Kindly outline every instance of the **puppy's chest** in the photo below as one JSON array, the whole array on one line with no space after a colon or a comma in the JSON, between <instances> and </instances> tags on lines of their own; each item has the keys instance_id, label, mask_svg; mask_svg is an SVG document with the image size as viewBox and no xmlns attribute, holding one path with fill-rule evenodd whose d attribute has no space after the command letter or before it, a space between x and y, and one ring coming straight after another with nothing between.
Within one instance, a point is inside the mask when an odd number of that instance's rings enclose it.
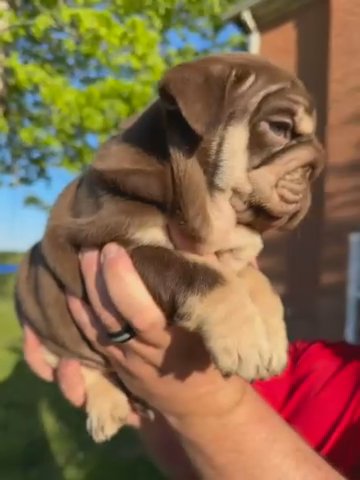
<instances>
[{"instance_id":1,"label":"puppy's chest","mask_svg":"<svg viewBox=\"0 0 360 480\"><path fill-rule=\"evenodd\" d=\"M237 224L235 212L230 203L227 195L218 195L210 200L208 205L209 223L208 235L200 242L195 245L194 250L198 255L216 254L221 262L231 270L236 272L257 257L263 246L261 235L252 229L245 226ZM168 227L168 218L164 215L159 213L155 215L147 222L139 225L132 233L132 241L136 244L161 246L167 248L173 249L174 247L169 238Z\"/></svg>"},{"instance_id":2,"label":"puppy's chest","mask_svg":"<svg viewBox=\"0 0 360 480\"><path fill-rule=\"evenodd\" d=\"M206 207L208 223L207 233L192 251L200 255L217 254L219 259L232 269L236 271L257 256L262 247L262 243L260 235L250 228L237 224L235 211L230 203L230 194L222 192L208 198ZM134 246L146 245L159 246L174 250L174 246L170 239L168 227L169 217L163 212L153 206L140 202L127 200L118 196L105 195L96 197L101 206L96 217L105 217L107 222L113 222L115 217L122 233L120 236L129 247Z\"/></svg>"},{"instance_id":3,"label":"puppy's chest","mask_svg":"<svg viewBox=\"0 0 360 480\"><path fill-rule=\"evenodd\" d=\"M234 248L241 248L244 243L247 243L250 237L254 239L260 236L259 233L250 228L237 223L236 213L230 202L230 194L226 193L222 193L212 197L209 201L209 205L208 209L210 222L210 234L206 244L212 247L214 251L221 250L226 250Z\"/></svg>"}]
</instances>

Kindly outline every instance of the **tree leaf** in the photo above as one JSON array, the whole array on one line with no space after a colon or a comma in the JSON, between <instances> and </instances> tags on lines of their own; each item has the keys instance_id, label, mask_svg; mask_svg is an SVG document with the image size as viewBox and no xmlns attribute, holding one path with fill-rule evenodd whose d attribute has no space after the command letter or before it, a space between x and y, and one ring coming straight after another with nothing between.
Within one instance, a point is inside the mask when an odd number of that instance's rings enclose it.
<instances>
[{"instance_id":1,"label":"tree leaf","mask_svg":"<svg viewBox=\"0 0 360 480\"><path fill-rule=\"evenodd\" d=\"M157 83L167 68L175 64L215 50L244 49L244 38L242 34L221 36L221 14L238 0L211 0L207 4L194 0L76 0L69 2L53 0L34 0L27 2L9 2L1 13L0 22L6 27L0 42L0 126L0 171L9 174L11 181L29 184L47 176L49 168L56 166L78 171L91 161L99 143L116 131L123 120L146 106L155 95ZM7 94L2 94L1 86L4 82Z\"/></svg>"}]
</instances>

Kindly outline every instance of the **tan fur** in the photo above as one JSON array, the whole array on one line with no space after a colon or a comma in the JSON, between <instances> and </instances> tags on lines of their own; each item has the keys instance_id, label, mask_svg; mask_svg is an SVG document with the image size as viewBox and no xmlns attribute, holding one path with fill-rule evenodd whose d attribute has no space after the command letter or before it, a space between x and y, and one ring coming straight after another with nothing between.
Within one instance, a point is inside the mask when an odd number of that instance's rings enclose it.
<instances>
[{"instance_id":1,"label":"tan fur","mask_svg":"<svg viewBox=\"0 0 360 480\"><path fill-rule=\"evenodd\" d=\"M45 347L43 345L42 349L44 358L47 364L53 368L55 368L58 366L59 362L59 357Z\"/></svg>"},{"instance_id":2,"label":"tan fur","mask_svg":"<svg viewBox=\"0 0 360 480\"><path fill-rule=\"evenodd\" d=\"M113 437L126 422L130 412L130 407L128 399L118 386L113 383L100 372L96 370L83 367L82 372L86 389L87 430L94 440L99 443L108 440Z\"/></svg>"},{"instance_id":3,"label":"tan fur","mask_svg":"<svg viewBox=\"0 0 360 480\"><path fill-rule=\"evenodd\" d=\"M156 226L151 226L142 228L137 231L133 232L131 236L131 240L136 244L149 245L156 245L165 247L169 248L173 248L173 247L169 239L168 233L166 229L166 225Z\"/></svg>"},{"instance_id":4,"label":"tan fur","mask_svg":"<svg viewBox=\"0 0 360 480\"><path fill-rule=\"evenodd\" d=\"M315 131L315 125L316 127L315 119L305 112L305 111L304 107L299 107L298 113L297 114L295 118L296 125L299 132L306 135L310 135L314 133Z\"/></svg>"},{"instance_id":5,"label":"tan fur","mask_svg":"<svg viewBox=\"0 0 360 480\"><path fill-rule=\"evenodd\" d=\"M219 186L225 190L230 191L237 187L241 188L241 192L245 195L249 195L253 189L248 178L248 152L249 128L247 122L241 123L230 124L226 130L225 135L224 144L222 152L224 160L221 166L219 177L220 177L217 182Z\"/></svg>"},{"instance_id":6,"label":"tan fur","mask_svg":"<svg viewBox=\"0 0 360 480\"><path fill-rule=\"evenodd\" d=\"M248 264L250 260L257 258L263 247L263 241L259 233L252 229L238 224L232 233L231 237L232 243L229 242L229 248L225 250L218 250L217 257L222 265L234 272L239 272Z\"/></svg>"},{"instance_id":7,"label":"tan fur","mask_svg":"<svg viewBox=\"0 0 360 480\"><path fill-rule=\"evenodd\" d=\"M285 324L279 320L284 317L284 307L279 297L274 290L269 281L263 274L250 265L248 268L241 270L238 274L238 278L245 283L251 300L257 308L259 314L263 321L264 333L270 346L270 357L268 367L269 371L276 372L282 371L286 364L287 358L287 334Z\"/></svg>"},{"instance_id":8,"label":"tan fur","mask_svg":"<svg viewBox=\"0 0 360 480\"><path fill-rule=\"evenodd\" d=\"M249 177L253 188L252 194L254 202L266 205L267 210L272 214L280 218L283 216L289 216L300 211L304 200L304 195L309 187L306 171L307 166L316 158L316 151L313 146L303 145L293 147L280 157L272 162L249 173Z\"/></svg>"},{"instance_id":9,"label":"tan fur","mask_svg":"<svg viewBox=\"0 0 360 480\"><path fill-rule=\"evenodd\" d=\"M287 337L283 321L283 310L282 305L273 291L267 279L258 271L251 267L247 267L239 278L229 275L225 285L212 291L204 297L200 298L193 296L181 307L185 320L182 325L190 330L199 332L203 337L206 345L219 369L226 374L237 374L250 381L256 378L267 378L280 372L286 366ZM234 332L230 336L229 331Z\"/></svg>"},{"instance_id":10,"label":"tan fur","mask_svg":"<svg viewBox=\"0 0 360 480\"><path fill-rule=\"evenodd\" d=\"M111 439L125 423L130 412L130 407L129 402L125 394L99 370L82 366L81 373L84 380L86 393L85 408L87 415L87 430L95 442L102 442ZM43 347L43 354L46 361L51 367L56 368L60 359L45 347Z\"/></svg>"}]
</instances>

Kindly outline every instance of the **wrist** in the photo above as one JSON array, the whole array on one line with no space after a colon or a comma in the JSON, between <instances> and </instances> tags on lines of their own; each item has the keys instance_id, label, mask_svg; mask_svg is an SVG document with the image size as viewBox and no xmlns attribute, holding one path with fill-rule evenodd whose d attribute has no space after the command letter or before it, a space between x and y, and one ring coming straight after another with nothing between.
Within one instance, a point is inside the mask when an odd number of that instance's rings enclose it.
<instances>
[{"instance_id":1,"label":"wrist","mask_svg":"<svg viewBox=\"0 0 360 480\"><path fill-rule=\"evenodd\" d=\"M239 470L233 467L235 459L242 448L241 441L243 437L242 432L247 422L248 406L251 402L251 386L245 382L241 380L240 387L240 394L232 396L231 400L207 411L198 412L180 416L172 416L167 419L172 427L195 469L199 474L199 478L205 478L209 480L216 480L223 477L229 480L235 480L239 478ZM236 432L235 438L234 442L234 432Z\"/></svg>"},{"instance_id":2,"label":"wrist","mask_svg":"<svg viewBox=\"0 0 360 480\"><path fill-rule=\"evenodd\" d=\"M215 419L215 422L226 421L233 416L239 414L246 400L248 390L252 389L251 385L240 377L232 377L225 380L224 387L213 392L204 392L203 397L199 396L194 402L184 405L181 411L168 413L163 411L164 416L169 424L179 433L184 429L196 427L197 423L203 427L204 422L210 422Z\"/></svg>"}]
</instances>

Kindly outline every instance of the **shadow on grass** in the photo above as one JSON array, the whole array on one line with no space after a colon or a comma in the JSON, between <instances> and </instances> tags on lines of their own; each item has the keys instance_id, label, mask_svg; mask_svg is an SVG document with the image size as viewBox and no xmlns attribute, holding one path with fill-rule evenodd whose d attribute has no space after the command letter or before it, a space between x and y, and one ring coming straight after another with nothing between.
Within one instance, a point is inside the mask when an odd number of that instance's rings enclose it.
<instances>
[{"instance_id":1,"label":"shadow on grass","mask_svg":"<svg viewBox=\"0 0 360 480\"><path fill-rule=\"evenodd\" d=\"M5 355L15 357L15 364L10 374L0 385L0 478L10 480L96 480L141 479L158 480L162 478L148 460L143 455L134 433L128 429L124 430L113 440L103 445L95 445L85 431L85 415L67 404L55 387L40 380L33 375L21 358L21 353L18 347L9 347L2 350Z\"/></svg>"}]
</instances>

